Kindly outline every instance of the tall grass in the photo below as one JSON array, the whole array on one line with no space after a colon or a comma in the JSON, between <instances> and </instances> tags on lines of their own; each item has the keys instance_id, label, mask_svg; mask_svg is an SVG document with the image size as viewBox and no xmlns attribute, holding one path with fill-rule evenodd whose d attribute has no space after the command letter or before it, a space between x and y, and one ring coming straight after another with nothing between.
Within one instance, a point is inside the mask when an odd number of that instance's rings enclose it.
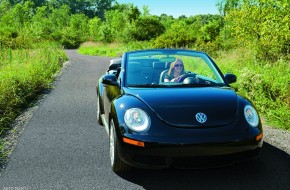
<instances>
[{"instance_id":1,"label":"tall grass","mask_svg":"<svg viewBox=\"0 0 290 190\"><path fill-rule=\"evenodd\" d=\"M247 97L253 101L259 110L259 111L269 124L288 130L290 130L290 65L289 61L281 59L275 62L268 62L261 60L257 60L250 50L240 48L240 49L225 53L221 53L220 56L215 59L217 63L223 72L224 73L234 73L238 76L237 82L232 85L237 91L240 94Z\"/></svg>"},{"instance_id":2,"label":"tall grass","mask_svg":"<svg viewBox=\"0 0 290 190\"><path fill-rule=\"evenodd\" d=\"M2 48L0 51L0 139L10 127L11 124L18 114L25 108L44 90L50 88L55 77L55 73L57 73L61 67L61 63L66 59L64 52L58 47L50 45L41 44L41 47L35 47L32 49L21 49L15 50Z\"/></svg>"},{"instance_id":3,"label":"tall grass","mask_svg":"<svg viewBox=\"0 0 290 190\"><path fill-rule=\"evenodd\" d=\"M127 51L142 49L151 48L151 44L148 42L135 42L126 44L122 43L105 43L97 42L99 43L93 42L87 42L83 44L82 44L78 50L79 53L89 55L93 55L97 56L97 55L101 56L118 57L122 56L123 53Z\"/></svg>"},{"instance_id":4,"label":"tall grass","mask_svg":"<svg viewBox=\"0 0 290 190\"><path fill-rule=\"evenodd\" d=\"M15 50L4 48L0 48L0 170L1 168L1 164L4 164L9 151L5 147L5 143L3 139L7 133L11 129L12 123L20 113L32 103L42 91L52 87L52 82L55 78L56 74L60 69L63 62L67 59L65 53L58 46L51 44L42 44L31 49L19 49Z\"/></svg>"}]
</instances>

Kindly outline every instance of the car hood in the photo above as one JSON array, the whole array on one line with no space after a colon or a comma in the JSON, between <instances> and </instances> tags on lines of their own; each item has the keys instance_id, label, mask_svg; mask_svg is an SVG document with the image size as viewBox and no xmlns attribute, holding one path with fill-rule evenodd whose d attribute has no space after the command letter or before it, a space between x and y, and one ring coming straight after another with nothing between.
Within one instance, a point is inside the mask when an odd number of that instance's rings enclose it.
<instances>
[{"instance_id":1,"label":"car hood","mask_svg":"<svg viewBox=\"0 0 290 190\"><path fill-rule=\"evenodd\" d=\"M238 103L238 96L232 89L227 87L223 88L209 87L200 87L198 88L124 88L125 95L126 94L132 95L144 102L161 120L171 125L185 127L189 127L204 126L213 127L226 125L234 121L237 117ZM198 122L196 117L197 113L204 113L208 119L203 123Z\"/></svg>"}]
</instances>

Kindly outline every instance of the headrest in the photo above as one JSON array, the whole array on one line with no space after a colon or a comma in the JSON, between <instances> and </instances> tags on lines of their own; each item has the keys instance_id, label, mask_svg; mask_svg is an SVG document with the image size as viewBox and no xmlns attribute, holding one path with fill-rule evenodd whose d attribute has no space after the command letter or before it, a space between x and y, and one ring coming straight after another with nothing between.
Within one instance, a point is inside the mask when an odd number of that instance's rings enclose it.
<instances>
[{"instance_id":1,"label":"headrest","mask_svg":"<svg viewBox=\"0 0 290 190\"><path fill-rule=\"evenodd\" d=\"M166 64L165 68L168 69L169 69L172 62L166 62Z\"/></svg>"},{"instance_id":2,"label":"headrest","mask_svg":"<svg viewBox=\"0 0 290 190\"><path fill-rule=\"evenodd\" d=\"M164 69L166 69L166 62L153 62L153 68Z\"/></svg>"},{"instance_id":3,"label":"headrest","mask_svg":"<svg viewBox=\"0 0 290 190\"><path fill-rule=\"evenodd\" d=\"M127 66L128 72L129 73L133 73L140 72L141 68L141 64L138 62L129 62Z\"/></svg>"}]
</instances>

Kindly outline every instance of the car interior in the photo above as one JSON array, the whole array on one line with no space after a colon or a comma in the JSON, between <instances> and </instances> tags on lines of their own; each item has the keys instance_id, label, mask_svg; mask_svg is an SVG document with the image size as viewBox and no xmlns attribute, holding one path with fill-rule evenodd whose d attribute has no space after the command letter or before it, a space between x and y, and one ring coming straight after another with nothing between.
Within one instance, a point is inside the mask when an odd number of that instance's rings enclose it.
<instances>
[{"instance_id":1,"label":"car interior","mask_svg":"<svg viewBox=\"0 0 290 190\"><path fill-rule=\"evenodd\" d=\"M128 63L127 78L127 83L130 84L159 84L160 82L161 73L165 73L169 68L170 64L169 62L161 62L157 59L152 60L150 59L140 59L140 60Z\"/></svg>"}]
</instances>

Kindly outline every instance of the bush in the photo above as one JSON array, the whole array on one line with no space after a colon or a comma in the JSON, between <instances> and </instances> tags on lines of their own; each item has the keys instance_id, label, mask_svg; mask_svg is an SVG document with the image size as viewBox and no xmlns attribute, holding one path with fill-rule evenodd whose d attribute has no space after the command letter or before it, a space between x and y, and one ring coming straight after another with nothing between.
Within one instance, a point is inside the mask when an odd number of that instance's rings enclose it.
<instances>
[{"instance_id":1,"label":"bush","mask_svg":"<svg viewBox=\"0 0 290 190\"><path fill-rule=\"evenodd\" d=\"M153 39L154 39L159 36L165 31L165 27L161 24L161 22L153 17L141 17L136 21L135 25L135 29L131 32L131 36L132 35L134 40L139 41L147 41Z\"/></svg>"},{"instance_id":2,"label":"bush","mask_svg":"<svg viewBox=\"0 0 290 190\"><path fill-rule=\"evenodd\" d=\"M264 62L256 59L254 54L248 53L249 51L244 49L240 49L230 53L223 54L216 60L224 73L230 72L236 74L238 78L237 83L232 84L237 90L238 93L251 99L257 107L259 111L266 120L269 123L288 130L290 129L290 113L289 109L290 105L290 80L289 76L290 70L289 66L286 60L281 59L275 62Z\"/></svg>"},{"instance_id":3,"label":"bush","mask_svg":"<svg viewBox=\"0 0 290 190\"><path fill-rule=\"evenodd\" d=\"M196 30L192 30L191 25L187 25L185 21L178 21L172 24L170 29L166 30L166 32L160 36L155 39L154 46L156 48L174 48L189 47L193 46L197 39L196 35L194 35L195 31Z\"/></svg>"},{"instance_id":4,"label":"bush","mask_svg":"<svg viewBox=\"0 0 290 190\"><path fill-rule=\"evenodd\" d=\"M43 47L41 48L26 50L24 49L20 50L2 49L0 52L1 57L0 74L0 136L9 128L11 123L21 111L31 103L42 91L51 87L51 83L54 79L55 73L60 69L61 65L60 63L66 59L64 53L58 49L53 47ZM45 44L41 44L41 46L45 46Z\"/></svg>"}]
</instances>

